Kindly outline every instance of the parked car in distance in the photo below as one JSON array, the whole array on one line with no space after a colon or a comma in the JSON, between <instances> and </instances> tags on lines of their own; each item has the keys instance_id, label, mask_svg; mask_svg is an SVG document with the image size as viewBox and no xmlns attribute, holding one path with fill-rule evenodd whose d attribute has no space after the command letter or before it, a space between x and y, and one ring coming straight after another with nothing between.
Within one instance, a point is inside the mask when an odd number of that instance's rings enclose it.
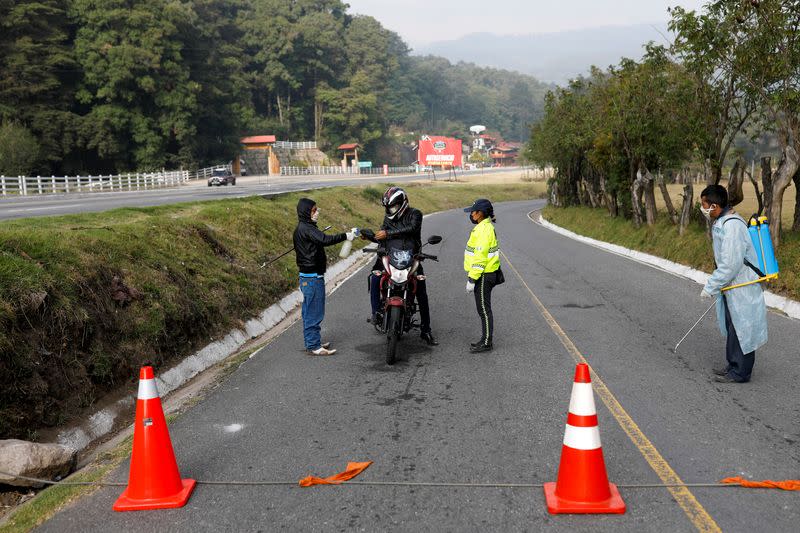
<instances>
[{"instance_id":1,"label":"parked car in distance","mask_svg":"<svg viewBox=\"0 0 800 533\"><path fill-rule=\"evenodd\" d=\"M236 185L236 177L226 168L222 167L213 170L211 176L208 180L208 186L210 187L214 185Z\"/></svg>"}]
</instances>

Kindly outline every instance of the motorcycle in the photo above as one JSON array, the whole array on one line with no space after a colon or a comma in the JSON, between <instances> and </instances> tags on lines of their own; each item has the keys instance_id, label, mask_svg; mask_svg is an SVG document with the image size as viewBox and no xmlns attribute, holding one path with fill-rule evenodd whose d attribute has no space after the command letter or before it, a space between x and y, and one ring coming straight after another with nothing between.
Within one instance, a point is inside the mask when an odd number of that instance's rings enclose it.
<instances>
[{"instance_id":1,"label":"motorcycle","mask_svg":"<svg viewBox=\"0 0 800 533\"><path fill-rule=\"evenodd\" d=\"M398 342L402 335L420 326L415 317L417 311L416 294L417 282L426 278L416 274L421 262L428 259L438 262L439 257L421 252L414 254L412 249L405 243L388 242L385 247L362 250L366 252L376 253L382 260L384 271L373 270L373 275L380 277L381 304L378 319L372 323L378 332L387 335L386 360L387 365L393 365L396 360ZM439 244L442 240L441 236L431 235L423 246Z\"/></svg>"}]
</instances>

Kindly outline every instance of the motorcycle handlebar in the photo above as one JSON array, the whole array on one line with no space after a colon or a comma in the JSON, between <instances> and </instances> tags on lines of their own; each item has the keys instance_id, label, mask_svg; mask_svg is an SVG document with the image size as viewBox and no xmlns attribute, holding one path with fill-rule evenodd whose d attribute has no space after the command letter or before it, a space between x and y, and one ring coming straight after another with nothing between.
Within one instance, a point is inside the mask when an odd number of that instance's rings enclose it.
<instances>
[{"instance_id":1,"label":"motorcycle handlebar","mask_svg":"<svg viewBox=\"0 0 800 533\"><path fill-rule=\"evenodd\" d=\"M438 256L428 254L424 253L419 253L414 256L418 259L429 259L438 262ZM363 253L387 253L380 248L362 248L361 251Z\"/></svg>"}]
</instances>

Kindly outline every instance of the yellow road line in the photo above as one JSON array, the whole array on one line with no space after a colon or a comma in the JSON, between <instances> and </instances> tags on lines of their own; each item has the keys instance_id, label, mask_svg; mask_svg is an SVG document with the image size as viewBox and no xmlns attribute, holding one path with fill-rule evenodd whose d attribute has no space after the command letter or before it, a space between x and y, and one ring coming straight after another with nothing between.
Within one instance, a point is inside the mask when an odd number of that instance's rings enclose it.
<instances>
[{"instance_id":1,"label":"yellow road line","mask_svg":"<svg viewBox=\"0 0 800 533\"><path fill-rule=\"evenodd\" d=\"M682 485L683 482L637 425L590 365L589 366L594 390L632 441L665 485ZM667 488L699 532L721 532L720 528L687 487L673 486ZM564 346L576 363L588 363L548 310L534 293L508 258L505 253L500 251L506 262L526 288L536 306L545 320Z\"/></svg>"}]
</instances>

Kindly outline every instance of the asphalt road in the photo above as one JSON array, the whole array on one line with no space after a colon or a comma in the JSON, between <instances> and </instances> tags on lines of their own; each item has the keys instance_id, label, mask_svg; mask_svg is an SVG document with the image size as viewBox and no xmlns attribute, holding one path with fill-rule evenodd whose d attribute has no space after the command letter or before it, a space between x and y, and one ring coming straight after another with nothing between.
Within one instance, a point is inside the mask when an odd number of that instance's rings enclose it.
<instances>
[{"instance_id":1,"label":"asphalt road","mask_svg":"<svg viewBox=\"0 0 800 533\"><path fill-rule=\"evenodd\" d=\"M239 177L236 186L207 187L205 179L176 188L139 191L84 193L0 198L0 220L102 211L124 207L143 207L197 201L239 198L256 195L271 195L301 190L391 182L398 183L430 179L429 174L410 174L405 175L349 177L321 176L270 177L264 176ZM470 171L470 174L508 172L507 167L480 171ZM447 179L447 173L438 172L437 179Z\"/></svg>"},{"instance_id":2,"label":"asphalt road","mask_svg":"<svg viewBox=\"0 0 800 533\"><path fill-rule=\"evenodd\" d=\"M295 324L240 367L204 399L173 422L170 432L183 476L202 480L297 480L309 474L330 475L342 470L348 461L375 461L357 480L537 483L555 480L575 362L564 344L574 343L621 406L634 428L644 434L667 466L685 482L712 482L738 474L754 479L796 479L800 470L800 372L796 363L800 341L799 323L770 312L770 342L758 355L750 384L711 384L710 369L723 361L723 341L712 318L702 323L675 356L669 350L705 308L696 283L565 238L530 222L525 214L542 203L528 201L498 206L498 225L507 283L495 290L496 349L489 354L469 355L468 343L479 336L479 323L471 295L463 293L462 249L471 226L463 212L453 211L430 216L424 223L424 235L443 234L439 262L426 265L436 333L442 345L430 349L414 336L401 341L409 360L388 368L383 362L384 340L365 324L368 304L363 271L330 296L323 334L340 352L330 358L304 356L300 324ZM121 489L105 487L71 505L40 528L44 531L270 531L274 530L357 531L690 531L698 529L733 531L795 531L800 517L799 493L735 488L693 488L676 500L665 488L621 488L628 510L624 516L554 516L547 514L541 489L356 486L300 488L296 486L236 487L200 485L184 509L116 514L110 509ZM601 435L609 477L618 484L660 483L660 477L614 415L596 394ZM534 303L534 294L565 333L560 339ZM126 481L127 464L112 475L113 480Z\"/></svg>"}]
</instances>

